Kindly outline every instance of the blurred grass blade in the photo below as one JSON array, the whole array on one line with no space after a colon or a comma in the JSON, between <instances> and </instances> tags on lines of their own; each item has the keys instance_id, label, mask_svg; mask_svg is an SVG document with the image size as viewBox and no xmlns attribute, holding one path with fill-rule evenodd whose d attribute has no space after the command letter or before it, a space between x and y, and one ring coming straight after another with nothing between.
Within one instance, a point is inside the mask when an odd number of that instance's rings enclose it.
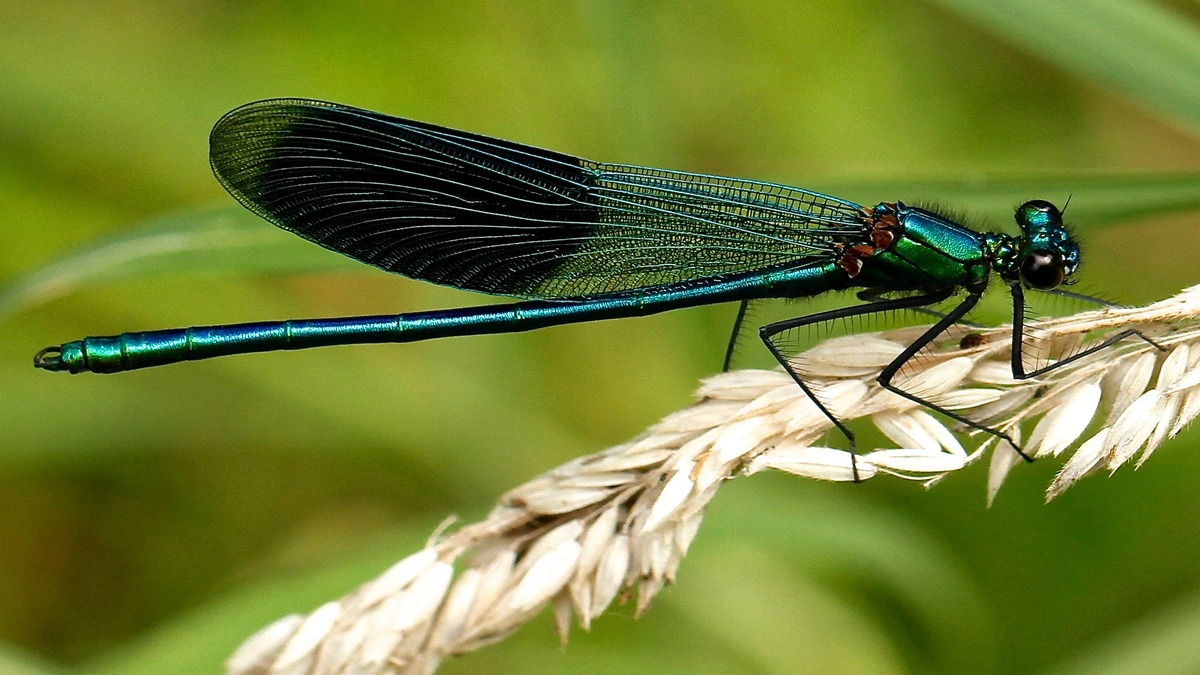
<instances>
[{"instance_id":1,"label":"blurred grass blade","mask_svg":"<svg viewBox=\"0 0 1200 675\"><path fill-rule=\"evenodd\" d=\"M367 267L274 228L247 211L237 207L219 207L164 215L113 237L101 239L31 271L0 288L0 317L55 299L89 285L123 279L172 274L279 274L335 269L366 271ZM1072 222L1094 226L1137 217L1200 208L1200 174L1185 173L1154 176L1050 176L954 181L850 183L818 186L828 192L869 203L897 198L914 203L933 201L980 215L1012 212L1013 206L1033 196L1060 202L1071 196L1070 214Z\"/></svg>"},{"instance_id":2,"label":"blurred grass blade","mask_svg":"<svg viewBox=\"0 0 1200 675\"><path fill-rule=\"evenodd\" d=\"M851 495L797 490L785 480L744 492L707 516L706 535L717 541L751 541L768 551L770 558L790 566L797 581L807 574L812 580L835 578L856 566L869 571L870 583L849 593L848 598L858 593L874 599L859 603L860 617L904 616L904 627L872 635L867 631L838 631L834 616L816 618L813 626L831 626L827 637L838 642L824 646L822 653L835 654L864 639L860 647L901 634L917 638L911 646L928 672L970 672L990 659L995 646L993 620L974 580L958 566L954 552L893 512L869 505ZM733 603L719 603L728 591L711 600L705 609L714 622L724 621L723 612L742 613ZM787 626L759 625L759 631L778 640L803 639ZM697 606L687 595L671 598L689 612ZM776 511L793 516L782 520L763 519L761 514ZM704 576L706 562L691 560L703 568L689 572ZM770 598L769 586L755 593L762 598ZM974 634L970 642L955 638L966 632ZM803 630L805 635L821 634L816 627ZM814 608L795 608L792 612L815 612ZM696 623L705 623L705 616L695 616Z\"/></svg>"},{"instance_id":3,"label":"blurred grass blade","mask_svg":"<svg viewBox=\"0 0 1200 675\"><path fill-rule=\"evenodd\" d=\"M0 643L0 673L7 675L55 675L67 672L64 668L57 667L42 659L5 643Z\"/></svg>"},{"instance_id":4,"label":"blurred grass blade","mask_svg":"<svg viewBox=\"0 0 1200 675\"><path fill-rule=\"evenodd\" d=\"M431 525L425 521L402 523L394 530L380 534L359 546L324 560L296 567L281 567L287 563L274 560L266 562L267 572L258 580L169 620L161 622L153 629L87 662L78 671L91 675L156 675L162 673L218 673L223 671L222 665L241 641L266 624L291 612L306 611L346 592L395 563L404 551L419 548Z\"/></svg>"},{"instance_id":5,"label":"blurred grass blade","mask_svg":"<svg viewBox=\"0 0 1200 675\"><path fill-rule=\"evenodd\" d=\"M1038 0L935 0L938 4L1036 55L1070 72L1113 88L1148 107L1189 125L1192 131L1200 131L1200 28L1185 15L1142 0L1063 0L1057 3ZM1031 92L1031 105L1036 103L1036 94Z\"/></svg>"},{"instance_id":6,"label":"blurred grass blade","mask_svg":"<svg viewBox=\"0 0 1200 675\"><path fill-rule=\"evenodd\" d=\"M354 269L361 265L283 232L242 208L231 206L169 213L152 219L114 236L99 239L29 272L0 287L0 317L46 302L93 284L130 278L183 274L280 273L339 268Z\"/></svg>"},{"instance_id":7,"label":"blurred grass blade","mask_svg":"<svg viewBox=\"0 0 1200 675\"><path fill-rule=\"evenodd\" d=\"M1200 172L1142 175L1083 174L1067 175L1025 175L1006 177L986 177L961 180L914 180L864 183L822 184L816 189L868 204L881 199L899 199L912 204L932 203L977 217L1003 215L1004 221L992 221L992 227L1011 224L1012 209L1027 199L1040 198L1062 205L1069 198L1068 218L1070 222L1089 228L1131 219L1200 209Z\"/></svg>"},{"instance_id":8,"label":"blurred grass blade","mask_svg":"<svg viewBox=\"0 0 1200 675\"><path fill-rule=\"evenodd\" d=\"M1066 660L1047 672L1064 675L1082 673L1093 675L1121 675L1140 672L1153 673L1160 675L1182 675L1200 672L1200 651L1196 647L1196 635L1200 633L1200 594L1193 592L1156 612L1137 620L1118 625L1111 633L1094 635L1094 644L1079 651L1074 658Z\"/></svg>"}]
</instances>

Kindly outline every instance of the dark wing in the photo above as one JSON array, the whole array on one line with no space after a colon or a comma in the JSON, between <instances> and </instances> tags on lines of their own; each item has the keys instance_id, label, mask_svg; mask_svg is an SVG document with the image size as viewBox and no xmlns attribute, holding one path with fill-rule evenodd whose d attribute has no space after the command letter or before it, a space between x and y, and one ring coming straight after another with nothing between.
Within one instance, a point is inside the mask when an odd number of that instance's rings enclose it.
<instances>
[{"instance_id":1,"label":"dark wing","mask_svg":"<svg viewBox=\"0 0 1200 675\"><path fill-rule=\"evenodd\" d=\"M215 126L210 137L212 166L219 180L236 199L262 217L317 244L385 270L418 279L492 294L547 298L579 297L702 279L790 263L801 264L827 260L836 242L858 242L864 234L858 205L816 193L772 184L630 166L603 164L537 148L325 102L291 99L254 102L228 113Z\"/></svg>"}]
</instances>

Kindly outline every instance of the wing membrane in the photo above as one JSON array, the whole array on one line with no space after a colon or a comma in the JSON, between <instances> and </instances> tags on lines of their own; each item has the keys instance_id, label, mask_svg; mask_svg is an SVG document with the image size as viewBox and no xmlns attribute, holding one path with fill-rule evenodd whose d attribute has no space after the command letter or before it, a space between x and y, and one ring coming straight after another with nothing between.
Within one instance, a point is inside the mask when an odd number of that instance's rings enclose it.
<instances>
[{"instance_id":1,"label":"wing membrane","mask_svg":"<svg viewBox=\"0 0 1200 675\"><path fill-rule=\"evenodd\" d=\"M228 113L214 128L210 139L212 166L222 184L244 205L275 224L330 249L388 271L423 280L492 294L548 298L578 297L691 281L784 264L802 265L827 258L835 242L857 241L863 230L856 204L803 190L766 183L589 161L555 152L330 103L279 98L250 104Z\"/></svg>"}]
</instances>

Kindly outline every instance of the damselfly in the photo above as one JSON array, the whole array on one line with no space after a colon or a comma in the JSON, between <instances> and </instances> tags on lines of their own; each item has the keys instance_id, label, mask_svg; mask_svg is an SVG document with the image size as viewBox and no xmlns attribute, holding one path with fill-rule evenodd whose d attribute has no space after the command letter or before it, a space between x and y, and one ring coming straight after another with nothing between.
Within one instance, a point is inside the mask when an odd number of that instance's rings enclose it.
<instances>
[{"instance_id":1,"label":"damselfly","mask_svg":"<svg viewBox=\"0 0 1200 675\"><path fill-rule=\"evenodd\" d=\"M1020 236L977 232L932 211L888 201L869 208L820 193L777 184L592 161L511 142L321 101L278 98L249 104L224 115L211 132L211 162L219 181L243 205L276 225L324 247L389 272L458 288L525 299L508 304L392 315L196 327L87 338L44 349L35 357L36 366L53 371L109 373L232 354L356 343L407 342L439 337L521 331L566 323L636 316L711 303L740 302L739 325L750 300L772 297L795 298L857 287L866 303L761 326L759 336L778 361L854 446L852 434L822 403L789 359L779 335L800 326L880 311L928 307L965 292L965 296L879 373L881 386L975 428L1009 438L900 388L892 381L904 364L976 306L994 271L1011 292L1013 308L1012 372L1016 379L1030 378L1066 360L1027 372L1022 360L1024 289L1055 290L1078 270L1080 250L1063 226L1061 211L1048 201L1030 200L1015 210ZM1124 332L1069 357L1079 358L1128 335Z\"/></svg>"}]
</instances>

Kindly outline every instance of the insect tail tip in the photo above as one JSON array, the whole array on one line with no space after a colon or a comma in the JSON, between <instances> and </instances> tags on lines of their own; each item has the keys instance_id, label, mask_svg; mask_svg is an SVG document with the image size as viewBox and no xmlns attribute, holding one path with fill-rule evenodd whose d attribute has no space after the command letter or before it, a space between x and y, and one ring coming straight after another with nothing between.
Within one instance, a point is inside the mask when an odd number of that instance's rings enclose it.
<instances>
[{"instance_id":1,"label":"insect tail tip","mask_svg":"<svg viewBox=\"0 0 1200 675\"><path fill-rule=\"evenodd\" d=\"M59 345L52 345L41 350L33 357L33 363L35 367L45 370L55 372L66 370L66 365L61 358L62 354L62 347Z\"/></svg>"}]
</instances>

